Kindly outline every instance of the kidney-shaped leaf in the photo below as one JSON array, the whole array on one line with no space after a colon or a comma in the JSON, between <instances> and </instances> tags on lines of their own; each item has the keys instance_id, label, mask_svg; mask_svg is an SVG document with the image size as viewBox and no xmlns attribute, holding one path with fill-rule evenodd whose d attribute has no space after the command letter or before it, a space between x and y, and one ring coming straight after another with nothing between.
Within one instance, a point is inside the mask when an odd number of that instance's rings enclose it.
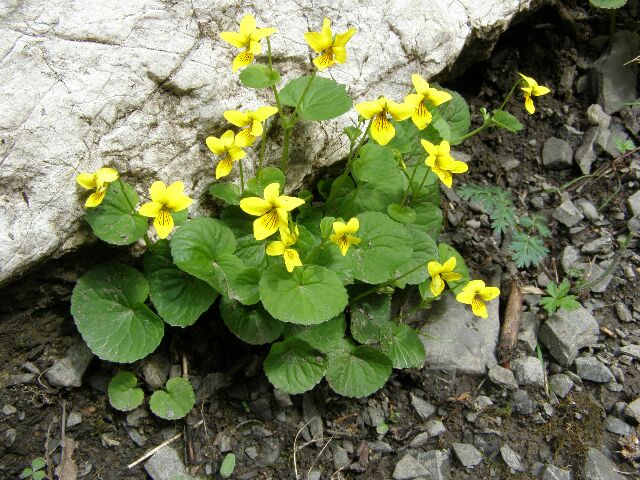
<instances>
[{"instance_id":1,"label":"kidney-shaped leaf","mask_svg":"<svg viewBox=\"0 0 640 480\"><path fill-rule=\"evenodd\" d=\"M279 389L291 394L298 394L310 390L323 379L326 369L326 361L321 354L305 341L293 337L272 345L270 352L264 362L264 370L270 382Z\"/></svg>"},{"instance_id":2,"label":"kidney-shaped leaf","mask_svg":"<svg viewBox=\"0 0 640 480\"><path fill-rule=\"evenodd\" d=\"M73 291L71 302L71 311L78 329L90 349L101 359L119 363L131 362L143 358L155 350L162 338L164 331L164 322L144 304L148 296L148 283L144 276L134 268L118 263L108 263L97 266L81 277Z\"/></svg>"},{"instance_id":3,"label":"kidney-shaped leaf","mask_svg":"<svg viewBox=\"0 0 640 480\"><path fill-rule=\"evenodd\" d=\"M190 383L187 379L180 377L176 377L168 380L165 386L166 390L158 390L153 393L149 401L150 408L154 414L164 419L170 420L174 420L182 418L187 415L195 403L195 397L193 389Z\"/></svg>"},{"instance_id":4,"label":"kidney-shaped leaf","mask_svg":"<svg viewBox=\"0 0 640 480\"><path fill-rule=\"evenodd\" d=\"M395 368L421 368L424 364L426 356L424 346L415 330L409 326L392 322L388 322L383 329L380 338L380 346L382 350L392 361Z\"/></svg>"},{"instance_id":5,"label":"kidney-shaped leaf","mask_svg":"<svg viewBox=\"0 0 640 480\"><path fill-rule=\"evenodd\" d=\"M120 371L111 380L108 387L108 395L110 403L113 408L122 411L129 411L138 407L142 402L144 398L144 393L141 388L137 387L137 379L133 373L125 371Z\"/></svg>"},{"instance_id":6,"label":"kidney-shaped leaf","mask_svg":"<svg viewBox=\"0 0 640 480\"><path fill-rule=\"evenodd\" d=\"M365 397L375 392L384 386L392 371L392 362L384 353L366 345L361 345L350 351L344 351L334 352L329 355L326 377L330 386L335 392L348 397Z\"/></svg>"},{"instance_id":7,"label":"kidney-shaped leaf","mask_svg":"<svg viewBox=\"0 0 640 480\"><path fill-rule=\"evenodd\" d=\"M304 76L290 81L280 92L280 102L285 105L295 108L304 92L304 97L297 110L300 117L305 120L328 120L339 116L350 110L352 106L352 99L346 92L345 86L338 84L333 80L322 77L314 77Z\"/></svg>"},{"instance_id":8,"label":"kidney-shaped leaf","mask_svg":"<svg viewBox=\"0 0 640 480\"><path fill-rule=\"evenodd\" d=\"M260 305L245 306L236 301L225 298L222 299L221 306L221 313L224 323L231 332L243 341L252 345L260 345L272 342L280 337L284 329L284 324L274 318Z\"/></svg>"}]
</instances>

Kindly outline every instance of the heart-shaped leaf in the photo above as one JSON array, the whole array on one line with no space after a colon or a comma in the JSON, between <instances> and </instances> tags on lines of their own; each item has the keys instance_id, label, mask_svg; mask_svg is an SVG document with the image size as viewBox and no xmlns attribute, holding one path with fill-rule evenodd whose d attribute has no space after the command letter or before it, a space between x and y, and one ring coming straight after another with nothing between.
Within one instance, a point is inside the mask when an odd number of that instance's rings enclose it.
<instances>
[{"instance_id":1,"label":"heart-shaped leaf","mask_svg":"<svg viewBox=\"0 0 640 480\"><path fill-rule=\"evenodd\" d=\"M394 368L421 368L424 364L426 355L423 343L414 329L406 325L388 322L382 330L380 338L380 349L392 360Z\"/></svg>"},{"instance_id":2,"label":"heart-shaped leaf","mask_svg":"<svg viewBox=\"0 0 640 480\"><path fill-rule=\"evenodd\" d=\"M116 374L111 380L108 387L108 395L110 403L113 408L122 411L129 411L138 407L142 402L144 398L144 393L142 389L137 386L137 378L131 372L121 371Z\"/></svg>"},{"instance_id":3,"label":"heart-shaped leaf","mask_svg":"<svg viewBox=\"0 0 640 480\"><path fill-rule=\"evenodd\" d=\"M252 64L241 71L239 78L243 85L247 87L257 89L269 87L278 83L281 78L279 72L265 65L259 64Z\"/></svg>"},{"instance_id":4,"label":"heart-shaped leaf","mask_svg":"<svg viewBox=\"0 0 640 480\"><path fill-rule=\"evenodd\" d=\"M165 386L166 390L158 390L152 394L149 403L151 411L156 415L167 420L174 420L182 418L187 415L195 403L195 397L193 389L190 383L187 379L180 377L176 377L168 380Z\"/></svg>"},{"instance_id":5,"label":"heart-shaped leaf","mask_svg":"<svg viewBox=\"0 0 640 480\"><path fill-rule=\"evenodd\" d=\"M301 118L305 120L328 120L339 116L350 110L353 102L351 98L346 92L346 87L329 78L304 76L290 81L280 92L280 100L283 105L294 107L298 106L297 111ZM304 98L300 101L304 93Z\"/></svg>"},{"instance_id":6,"label":"heart-shaped leaf","mask_svg":"<svg viewBox=\"0 0 640 480\"><path fill-rule=\"evenodd\" d=\"M252 345L260 345L272 342L277 339L282 335L284 328L284 324L274 318L260 305L245 306L236 301L225 298L222 299L221 306L221 314L224 322L231 332L243 341Z\"/></svg>"},{"instance_id":7,"label":"heart-shaped leaf","mask_svg":"<svg viewBox=\"0 0 640 480\"><path fill-rule=\"evenodd\" d=\"M384 386L392 371L392 361L382 352L366 345L361 345L350 351L340 351L329 354L326 377L330 386L335 392L348 397L364 397L372 394Z\"/></svg>"},{"instance_id":8,"label":"heart-shaped leaf","mask_svg":"<svg viewBox=\"0 0 640 480\"><path fill-rule=\"evenodd\" d=\"M264 370L270 382L276 387L290 394L298 394L310 390L323 379L326 369L326 361L321 354L305 341L293 337L272 345L270 352L264 362Z\"/></svg>"}]
</instances>

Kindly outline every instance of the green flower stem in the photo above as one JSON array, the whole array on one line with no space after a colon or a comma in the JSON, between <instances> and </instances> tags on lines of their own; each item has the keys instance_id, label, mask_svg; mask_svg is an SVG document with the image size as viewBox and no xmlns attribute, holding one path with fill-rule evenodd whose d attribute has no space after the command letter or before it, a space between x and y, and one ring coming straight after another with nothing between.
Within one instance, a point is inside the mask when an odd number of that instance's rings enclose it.
<instances>
[{"instance_id":1,"label":"green flower stem","mask_svg":"<svg viewBox=\"0 0 640 480\"><path fill-rule=\"evenodd\" d=\"M143 238L145 242L147 248L151 248L153 244L150 239L148 235L148 233L145 233Z\"/></svg>"},{"instance_id":2,"label":"green flower stem","mask_svg":"<svg viewBox=\"0 0 640 480\"><path fill-rule=\"evenodd\" d=\"M409 192L411 188L412 183L420 163L421 162L417 161L415 166L409 179L408 185L401 200L400 205L403 207Z\"/></svg>"},{"instance_id":3,"label":"green flower stem","mask_svg":"<svg viewBox=\"0 0 640 480\"><path fill-rule=\"evenodd\" d=\"M256 173L256 177L258 176L261 171L263 167L263 163L265 151L265 148L267 140L267 131L268 131L266 126L267 122L267 120L266 119L261 140L261 145L260 149L259 160L258 169Z\"/></svg>"},{"instance_id":4,"label":"green flower stem","mask_svg":"<svg viewBox=\"0 0 640 480\"><path fill-rule=\"evenodd\" d=\"M124 196L127 202L130 207L132 212L135 210L135 207L131 202L126 194L124 184L120 176L119 175L117 180L122 190Z\"/></svg>"},{"instance_id":5,"label":"green flower stem","mask_svg":"<svg viewBox=\"0 0 640 480\"><path fill-rule=\"evenodd\" d=\"M352 164L354 160L357 156L367 137L367 133L373 121L373 118L369 120L369 121L355 149L354 148L348 157L346 166L343 175L347 175L351 172Z\"/></svg>"},{"instance_id":6,"label":"green flower stem","mask_svg":"<svg viewBox=\"0 0 640 480\"><path fill-rule=\"evenodd\" d=\"M509 99L510 99L518 85L521 83L521 79L517 79L511 88L509 92L501 105L498 110L503 110L507 103Z\"/></svg>"},{"instance_id":7,"label":"green flower stem","mask_svg":"<svg viewBox=\"0 0 640 480\"><path fill-rule=\"evenodd\" d=\"M429 173L429 170L427 170L420 184L417 195L414 197L412 197L411 201L409 206L413 206L414 202L418 200L421 194L422 190L423 187L426 181L427 177Z\"/></svg>"},{"instance_id":8,"label":"green flower stem","mask_svg":"<svg viewBox=\"0 0 640 480\"><path fill-rule=\"evenodd\" d=\"M287 170L288 166L288 160L290 140L292 131L292 127L289 127L284 130L283 148L280 167L284 174L286 179Z\"/></svg>"},{"instance_id":9,"label":"green flower stem","mask_svg":"<svg viewBox=\"0 0 640 480\"><path fill-rule=\"evenodd\" d=\"M238 160L239 169L239 173L241 190L241 195L243 194L245 189L244 180L244 176L242 160L240 160L242 159Z\"/></svg>"},{"instance_id":10,"label":"green flower stem","mask_svg":"<svg viewBox=\"0 0 640 480\"><path fill-rule=\"evenodd\" d=\"M286 168L288 164L288 152L290 136L290 127L289 129L290 120L284 113L277 89L275 85L272 85L271 87L279 114L281 124L285 131L285 135L283 148L283 152L281 160L281 169L284 173L286 179ZM272 57L270 41L268 37L266 37L267 47L267 55L269 68L272 68ZM261 169L263 160L264 151L261 149L259 169ZM266 132L263 132L263 147L266 140L264 137Z\"/></svg>"},{"instance_id":11,"label":"green flower stem","mask_svg":"<svg viewBox=\"0 0 640 480\"><path fill-rule=\"evenodd\" d=\"M355 296L349 303L353 304L357 301L373 293L386 286L389 286L401 279L409 275L422 268L426 268L426 265L421 264L411 270L388 281L379 285L373 287Z\"/></svg>"},{"instance_id":12,"label":"green flower stem","mask_svg":"<svg viewBox=\"0 0 640 480\"><path fill-rule=\"evenodd\" d=\"M299 117L298 113L298 109L302 103L304 99L314 80L318 70L315 68L313 73L310 77L301 95L296 104L291 120L292 124L292 129Z\"/></svg>"}]
</instances>

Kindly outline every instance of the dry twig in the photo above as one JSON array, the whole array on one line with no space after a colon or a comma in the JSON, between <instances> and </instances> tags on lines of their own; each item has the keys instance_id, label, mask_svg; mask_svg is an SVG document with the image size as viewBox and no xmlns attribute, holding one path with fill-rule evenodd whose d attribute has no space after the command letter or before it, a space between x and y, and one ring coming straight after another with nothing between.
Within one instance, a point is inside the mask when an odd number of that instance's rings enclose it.
<instances>
[{"instance_id":1,"label":"dry twig","mask_svg":"<svg viewBox=\"0 0 640 480\"><path fill-rule=\"evenodd\" d=\"M517 343L523 299L522 293L519 286L514 281L509 296L500 334L498 349L499 362L504 365L508 363L515 349Z\"/></svg>"}]
</instances>

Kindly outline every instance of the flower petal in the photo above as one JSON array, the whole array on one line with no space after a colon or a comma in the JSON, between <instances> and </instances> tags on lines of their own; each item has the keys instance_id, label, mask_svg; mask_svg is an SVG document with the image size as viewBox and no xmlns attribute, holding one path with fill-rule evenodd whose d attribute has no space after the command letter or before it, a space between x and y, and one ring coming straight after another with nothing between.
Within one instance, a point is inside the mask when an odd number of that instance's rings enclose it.
<instances>
[{"instance_id":1,"label":"flower petal","mask_svg":"<svg viewBox=\"0 0 640 480\"><path fill-rule=\"evenodd\" d=\"M262 198L256 197L249 197L247 198L241 199L239 204L241 209L246 213L256 216L261 216L263 215L272 209L272 205L268 202Z\"/></svg>"},{"instance_id":2,"label":"flower petal","mask_svg":"<svg viewBox=\"0 0 640 480\"><path fill-rule=\"evenodd\" d=\"M443 272L450 272L454 270L456 265L456 257L452 256L442 265L443 269Z\"/></svg>"},{"instance_id":3,"label":"flower petal","mask_svg":"<svg viewBox=\"0 0 640 480\"><path fill-rule=\"evenodd\" d=\"M437 275L433 277L432 278L430 286L431 293L436 297L440 296L443 291L445 287L445 284L443 280L440 275Z\"/></svg>"},{"instance_id":4,"label":"flower petal","mask_svg":"<svg viewBox=\"0 0 640 480\"><path fill-rule=\"evenodd\" d=\"M442 278L448 282L452 282L460 280L462 277L462 275L456 272L446 272L441 274Z\"/></svg>"},{"instance_id":5,"label":"flower petal","mask_svg":"<svg viewBox=\"0 0 640 480\"><path fill-rule=\"evenodd\" d=\"M406 119L410 117L414 114L415 109L413 105L404 103L398 103L387 99L387 104L388 112L392 117L395 121L401 121Z\"/></svg>"},{"instance_id":6,"label":"flower petal","mask_svg":"<svg viewBox=\"0 0 640 480\"><path fill-rule=\"evenodd\" d=\"M106 194L107 188L102 188L92 193L87 199L85 203L85 208L92 208L96 207L101 204Z\"/></svg>"},{"instance_id":7,"label":"flower petal","mask_svg":"<svg viewBox=\"0 0 640 480\"><path fill-rule=\"evenodd\" d=\"M276 198L274 204L277 208L281 208L287 211L291 211L305 203L305 201L301 199L296 197L286 196L283 195Z\"/></svg>"},{"instance_id":8,"label":"flower petal","mask_svg":"<svg viewBox=\"0 0 640 480\"><path fill-rule=\"evenodd\" d=\"M477 296L472 300L471 304L472 308L472 312L477 316L482 318L486 318L489 316L488 315L485 303Z\"/></svg>"},{"instance_id":9,"label":"flower petal","mask_svg":"<svg viewBox=\"0 0 640 480\"><path fill-rule=\"evenodd\" d=\"M550 93L550 89L548 87L544 86L537 86L532 88L532 95L537 96L545 95L546 94Z\"/></svg>"},{"instance_id":10,"label":"flower petal","mask_svg":"<svg viewBox=\"0 0 640 480\"><path fill-rule=\"evenodd\" d=\"M395 135L395 129L388 119L384 113L378 113L375 117L372 123L371 128L371 135L375 141L382 145L386 145Z\"/></svg>"},{"instance_id":11,"label":"flower petal","mask_svg":"<svg viewBox=\"0 0 640 480\"><path fill-rule=\"evenodd\" d=\"M280 184L274 181L265 187L263 193L263 197L270 205L275 206L276 199L279 197Z\"/></svg>"},{"instance_id":12,"label":"flower petal","mask_svg":"<svg viewBox=\"0 0 640 480\"><path fill-rule=\"evenodd\" d=\"M266 37L275 33L277 33L277 29L269 27L265 28L258 28L255 30L251 36L251 38L256 40L260 40Z\"/></svg>"},{"instance_id":13,"label":"flower petal","mask_svg":"<svg viewBox=\"0 0 640 480\"><path fill-rule=\"evenodd\" d=\"M475 291L466 291L463 287L463 291L457 294L456 296L456 300L461 303L466 304L471 304L476 295L475 296Z\"/></svg>"},{"instance_id":14,"label":"flower petal","mask_svg":"<svg viewBox=\"0 0 640 480\"><path fill-rule=\"evenodd\" d=\"M224 149L227 149L233 145L235 140L235 134L233 130L229 129L230 130L226 130L220 138L221 143L227 148Z\"/></svg>"},{"instance_id":15,"label":"flower petal","mask_svg":"<svg viewBox=\"0 0 640 480\"><path fill-rule=\"evenodd\" d=\"M271 242L267 245L266 250L267 255L272 256L276 256L283 255L285 250L285 244L281 241L274 241L272 242Z\"/></svg>"},{"instance_id":16,"label":"flower petal","mask_svg":"<svg viewBox=\"0 0 640 480\"><path fill-rule=\"evenodd\" d=\"M278 108L274 106L262 106L255 110L253 114L253 119L262 122L268 118L272 116L278 112Z\"/></svg>"},{"instance_id":17,"label":"flower petal","mask_svg":"<svg viewBox=\"0 0 640 480\"><path fill-rule=\"evenodd\" d=\"M336 47L344 47L346 44L356 32L356 28L350 28L350 29L343 33L339 34L337 34L334 43L333 41L334 50L335 48Z\"/></svg>"},{"instance_id":18,"label":"flower petal","mask_svg":"<svg viewBox=\"0 0 640 480\"><path fill-rule=\"evenodd\" d=\"M156 217L161 209L163 208L163 204L156 202L152 201L144 204L139 208L138 213L143 216L150 217Z\"/></svg>"},{"instance_id":19,"label":"flower petal","mask_svg":"<svg viewBox=\"0 0 640 480\"><path fill-rule=\"evenodd\" d=\"M378 99L373 101L362 102L355 105L355 108L362 117L369 119L383 111L383 105Z\"/></svg>"},{"instance_id":20,"label":"flower petal","mask_svg":"<svg viewBox=\"0 0 640 480\"><path fill-rule=\"evenodd\" d=\"M438 106L448 101L452 100L452 96L448 92L439 90L434 88L429 88L425 94L425 99L432 103L434 106Z\"/></svg>"},{"instance_id":21,"label":"flower petal","mask_svg":"<svg viewBox=\"0 0 640 480\"><path fill-rule=\"evenodd\" d=\"M205 142L210 151L215 154L220 155L224 154L226 150L225 145L223 140L213 136L210 136L206 138Z\"/></svg>"},{"instance_id":22,"label":"flower petal","mask_svg":"<svg viewBox=\"0 0 640 480\"><path fill-rule=\"evenodd\" d=\"M239 127L243 127L248 125L252 122L252 118L246 113L236 110L228 110L224 112L224 118L229 122L234 125Z\"/></svg>"},{"instance_id":23,"label":"flower petal","mask_svg":"<svg viewBox=\"0 0 640 480\"><path fill-rule=\"evenodd\" d=\"M233 160L228 156L220 160L216 168L216 179L219 179L229 175L233 167Z\"/></svg>"},{"instance_id":24,"label":"flower petal","mask_svg":"<svg viewBox=\"0 0 640 480\"><path fill-rule=\"evenodd\" d=\"M238 48L244 48L248 41L248 37L244 36L238 32L228 31L219 33L222 40Z\"/></svg>"},{"instance_id":25,"label":"flower petal","mask_svg":"<svg viewBox=\"0 0 640 480\"><path fill-rule=\"evenodd\" d=\"M245 67L252 63L254 59L254 54L247 50L238 54L234 59L232 65L232 71L236 71L241 68Z\"/></svg>"},{"instance_id":26,"label":"flower petal","mask_svg":"<svg viewBox=\"0 0 640 480\"><path fill-rule=\"evenodd\" d=\"M354 233L358 231L359 227L359 221L356 217L352 217L348 222L346 226L346 233Z\"/></svg>"},{"instance_id":27,"label":"flower petal","mask_svg":"<svg viewBox=\"0 0 640 480\"><path fill-rule=\"evenodd\" d=\"M325 51L323 54L317 57L313 61L314 65L318 68L319 71L322 71L334 65L335 63L334 57L333 53L329 51Z\"/></svg>"},{"instance_id":28,"label":"flower petal","mask_svg":"<svg viewBox=\"0 0 640 480\"><path fill-rule=\"evenodd\" d=\"M432 115L425 106L423 101L421 101L416 105L412 119L413 122L419 130L423 130L432 120Z\"/></svg>"},{"instance_id":29,"label":"flower petal","mask_svg":"<svg viewBox=\"0 0 640 480\"><path fill-rule=\"evenodd\" d=\"M229 158L233 161L237 161L246 157L246 153L242 148L236 147L231 147L228 152L228 154Z\"/></svg>"},{"instance_id":30,"label":"flower petal","mask_svg":"<svg viewBox=\"0 0 640 480\"><path fill-rule=\"evenodd\" d=\"M96 179L94 174L90 173L81 173L76 176L77 183L86 189L96 189Z\"/></svg>"},{"instance_id":31,"label":"flower petal","mask_svg":"<svg viewBox=\"0 0 640 480\"><path fill-rule=\"evenodd\" d=\"M95 172L95 173L98 186L101 186L101 184L114 182L118 179L119 175L117 171L112 168L104 167Z\"/></svg>"},{"instance_id":32,"label":"flower petal","mask_svg":"<svg viewBox=\"0 0 640 480\"><path fill-rule=\"evenodd\" d=\"M529 94L525 94L525 107L526 111L530 114L534 114L535 110L535 107L532 99L530 95Z\"/></svg>"},{"instance_id":33,"label":"flower petal","mask_svg":"<svg viewBox=\"0 0 640 480\"><path fill-rule=\"evenodd\" d=\"M249 37L256 29L256 25L254 15L248 14L241 19L239 29L239 33L244 36Z\"/></svg>"},{"instance_id":34,"label":"flower petal","mask_svg":"<svg viewBox=\"0 0 640 480\"><path fill-rule=\"evenodd\" d=\"M300 259L297 251L293 249L286 249L283 255L286 267L288 272L292 272L296 266L302 266L302 263Z\"/></svg>"},{"instance_id":35,"label":"flower petal","mask_svg":"<svg viewBox=\"0 0 640 480\"><path fill-rule=\"evenodd\" d=\"M252 128L246 128L239 132L236 136L235 142L238 147L247 147L252 145L257 137L251 134Z\"/></svg>"},{"instance_id":36,"label":"flower petal","mask_svg":"<svg viewBox=\"0 0 640 480\"><path fill-rule=\"evenodd\" d=\"M350 244L354 245L358 245L361 243L362 239L351 235L347 235L348 240Z\"/></svg>"},{"instance_id":37,"label":"flower petal","mask_svg":"<svg viewBox=\"0 0 640 480\"><path fill-rule=\"evenodd\" d=\"M253 123L249 129L251 136L256 137L261 136L263 132L263 126L260 120L254 119Z\"/></svg>"},{"instance_id":38,"label":"flower petal","mask_svg":"<svg viewBox=\"0 0 640 480\"><path fill-rule=\"evenodd\" d=\"M433 155L433 156L437 155L439 150L437 146L427 140L421 139L421 143L426 152L431 156Z\"/></svg>"},{"instance_id":39,"label":"flower petal","mask_svg":"<svg viewBox=\"0 0 640 480\"><path fill-rule=\"evenodd\" d=\"M333 229L335 233L335 235L340 236L345 235L347 232L347 225L344 223L339 221L335 221L334 223L333 221Z\"/></svg>"},{"instance_id":40,"label":"flower petal","mask_svg":"<svg viewBox=\"0 0 640 480\"><path fill-rule=\"evenodd\" d=\"M331 46L331 39L327 42L326 38L319 32L308 32L304 34L304 37L311 49L318 53L322 52L330 46Z\"/></svg>"},{"instance_id":41,"label":"flower petal","mask_svg":"<svg viewBox=\"0 0 640 480\"><path fill-rule=\"evenodd\" d=\"M523 79L529 88L537 86L537 82L531 77L526 76L518 72L518 73Z\"/></svg>"},{"instance_id":42,"label":"flower petal","mask_svg":"<svg viewBox=\"0 0 640 480\"><path fill-rule=\"evenodd\" d=\"M163 181L155 181L151 186L149 190L150 192L151 200L158 203L162 204L166 204L166 187Z\"/></svg>"},{"instance_id":43,"label":"flower petal","mask_svg":"<svg viewBox=\"0 0 640 480\"><path fill-rule=\"evenodd\" d=\"M279 230L280 218L276 209L272 209L253 222L253 229L255 240L262 240L270 236Z\"/></svg>"},{"instance_id":44,"label":"flower petal","mask_svg":"<svg viewBox=\"0 0 640 480\"><path fill-rule=\"evenodd\" d=\"M444 140L438 145L439 151L439 155L448 155L450 152L450 145L448 141Z\"/></svg>"},{"instance_id":45,"label":"flower petal","mask_svg":"<svg viewBox=\"0 0 640 480\"><path fill-rule=\"evenodd\" d=\"M170 234L174 227L174 222L173 218L170 214L166 209L161 209L158 213L154 220L153 225L157 233L159 238L164 239Z\"/></svg>"},{"instance_id":46,"label":"flower petal","mask_svg":"<svg viewBox=\"0 0 640 480\"><path fill-rule=\"evenodd\" d=\"M441 169L437 163L431 166L432 171L436 174L443 184L449 188L451 188L452 184L453 177L451 173L447 170Z\"/></svg>"},{"instance_id":47,"label":"flower petal","mask_svg":"<svg viewBox=\"0 0 640 480\"><path fill-rule=\"evenodd\" d=\"M189 207L193 200L187 195L183 193L179 195L171 198L166 205L168 209L174 212L178 212L183 210Z\"/></svg>"},{"instance_id":48,"label":"flower petal","mask_svg":"<svg viewBox=\"0 0 640 480\"><path fill-rule=\"evenodd\" d=\"M423 96L424 96L424 92L425 92L430 88L428 83L423 77L418 74L412 74L411 79L412 77L412 82L415 88L417 93Z\"/></svg>"},{"instance_id":49,"label":"flower petal","mask_svg":"<svg viewBox=\"0 0 640 480\"><path fill-rule=\"evenodd\" d=\"M341 235L343 236L338 236L335 241L339 248L341 252L342 256L346 256L347 253L350 245L347 235Z\"/></svg>"},{"instance_id":50,"label":"flower petal","mask_svg":"<svg viewBox=\"0 0 640 480\"><path fill-rule=\"evenodd\" d=\"M478 294L483 300L488 301L492 300L499 296L500 292L499 288L495 287L486 287L482 289L481 289L479 293Z\"/></svg>"},{"instance_id":51,"label":"flower petal","mask_svg":"<svg viewBox=\"0 0 640 480\"><path fill-rule=\"evenodd\" d=\"M247 51L255 55L260 54L262 50L262 48L260 42L256 40L251 40L247 49Z\"/></svg>"},{"instance_id":52,"label":"flower petal","mask_svg":"<svg viewBox=\"0 0 640 480\"><path fill-rule=\"evenodd\" d=\"M431 277L434 277L440 274L443 270L443 266L439 263L435 261L430 261L432 262L428 262L427 267L428 272Z\"/></svg>"}]
</instances>

